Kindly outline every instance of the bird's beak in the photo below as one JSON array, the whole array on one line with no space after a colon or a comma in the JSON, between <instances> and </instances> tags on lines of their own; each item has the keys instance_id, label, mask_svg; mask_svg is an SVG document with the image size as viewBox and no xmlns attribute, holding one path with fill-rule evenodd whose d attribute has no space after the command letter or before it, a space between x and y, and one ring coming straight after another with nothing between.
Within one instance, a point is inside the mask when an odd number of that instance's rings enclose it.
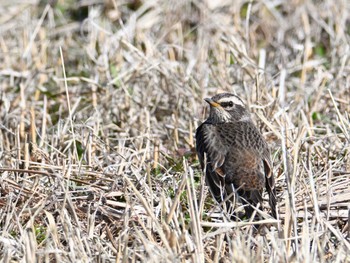
<instances>
[{"instance_id":1,"label":"bird's beak","mask_svg":"<svg viewBox=\"0 0 350 263\"><path fill-rule=\"evenodd\" d=\"M209 98L205 98L204 100L208 103L211 105L209 106L216 107L222 106L220 104Z\"/></svg>"}]
</instances>

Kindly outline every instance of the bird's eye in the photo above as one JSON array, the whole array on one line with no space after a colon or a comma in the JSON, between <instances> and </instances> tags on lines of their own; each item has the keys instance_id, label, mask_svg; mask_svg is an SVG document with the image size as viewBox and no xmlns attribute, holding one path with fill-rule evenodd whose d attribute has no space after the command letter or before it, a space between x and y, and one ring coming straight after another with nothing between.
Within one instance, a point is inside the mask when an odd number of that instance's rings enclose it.
<instances>
[{"instance_id":1,"label":"bird's eye","mask_svg":"<svg viewBox=\"0 0 350 263\"><path fill-rule=\"evenodd\" d=\"M229 102L223 102L222 101L221 106L225 108L230 108L234 106L232 105L234 105L232 101L227 101Z\"/></svg>"}]
</instances>

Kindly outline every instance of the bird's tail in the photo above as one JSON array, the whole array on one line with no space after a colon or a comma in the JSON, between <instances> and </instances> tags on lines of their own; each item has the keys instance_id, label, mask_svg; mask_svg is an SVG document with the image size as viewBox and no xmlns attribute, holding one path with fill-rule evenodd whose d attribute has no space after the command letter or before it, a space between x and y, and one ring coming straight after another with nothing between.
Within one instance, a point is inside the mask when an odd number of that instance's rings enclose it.
<instances>
[{"instance_id":1,"label":"bird's tail","mask_svg":"<svg viewBox=\"0 0 350 263\"><path fill-rule=\"evenodd\" d=\"M272 189L268 183L266 185L269 195L269 204L271 208L271 212L273 217L276 219L277 219L277 205L276 190L274 186L273 185Z\"/></svg>"}]
</instances>

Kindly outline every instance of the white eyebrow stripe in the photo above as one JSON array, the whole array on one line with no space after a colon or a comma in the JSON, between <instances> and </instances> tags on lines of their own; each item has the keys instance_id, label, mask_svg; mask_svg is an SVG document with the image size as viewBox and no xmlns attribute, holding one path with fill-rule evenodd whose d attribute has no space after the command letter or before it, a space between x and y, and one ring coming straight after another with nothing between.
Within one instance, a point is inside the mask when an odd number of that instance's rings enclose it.
<instances>
[{"instance_id":1,"label":"white eyebrow stripe","mask_svg":"<svg viewBox=\"0 0 350 263\"><path fill-rule=\"evenodd\" d=\"M233 97L227 97L223 98L216 102L220 103L227 102L228 102L232 101L234 104L244 106L244 104L241 100L236 97L232 96Z\"/></svg>"}]
</instances>

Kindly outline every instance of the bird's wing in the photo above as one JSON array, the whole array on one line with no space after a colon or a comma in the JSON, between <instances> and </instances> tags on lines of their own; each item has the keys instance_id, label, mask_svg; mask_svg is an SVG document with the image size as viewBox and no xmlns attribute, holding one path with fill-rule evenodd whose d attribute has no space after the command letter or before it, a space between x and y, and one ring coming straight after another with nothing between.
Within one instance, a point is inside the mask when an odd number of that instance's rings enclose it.
<instances>
[{"instance_id":1,"label":"bird's wing","mask_svg":"<svg viewBox=\"0 0 350 263\"><path fill-rule=\"evenodd\" d=\"M271 208L272 214L274 218L277 218L276 211L276 202L277 204L276 195L275 182L272 167L273 167L271 158L271 154L268 146L265 140L261 134L255 126L254 126L252 134L257 140L257 147L263 163L263 170L265 177L266 181L265 186L269 196L269 204ZM249 124L252 125L254 124Z\"/></svg>"},{"instance_id":2,"label":"bird's wing","mask_svg":"<svg viewBox=\"0 0 350 263\"><path fill-rule=\"evenodd\" d=\"M270 204L272 214L274 218L277 218L276 208L277 202L276 195L275 182L273 172L273 167L271 158L271 154L269 150L269 148L266 142L262 136L259 131L260 137L259 149L263 163L265 178L266 178L266 182L265 186L269 196L269 206Z\"/></svg>"},{"instance_id":3,"label":"bird's wing","mask_svg":"<svg viewBox=\"0 0 350 263\"><path fill-rule=\"evenodd\" d=\"M253 123L254 122L242 122L238 125L233 123L228 123L223 125L223 130L228 134L235 134L235 139L231 141L239 145L234 145L235 148L239 147L245 147L249 152L249 149L256 152L260 157L262 161L262 172L265 177L265 186L269 196L269 204L272 210L272 214L276 219L276 194L275 183L272 168L272 163L271 156L268 145L263 137L259 131ZM254 197L256 198L250 197L255 200L263 200L260 191L255 191L255 193L250 193L258 196ZM246 140L242 140L243 136L247 136Z\"/></svg>"},{"instance_id":4,"label":"bird's wing","mask_svg":"<svg viewBox=\"0 0 350 263\"><path fill-rule=\"evenodd\" d=\"M221 203L225 197L225 172L222 167L225 160L226 150L221 144L217 137L214 133L215 126L207 123L203 123L197 128L196 133L196 148L200 163L202 168L206 174L206 182L212 194L219 203Z\"/></svg>"}]
</instances>

